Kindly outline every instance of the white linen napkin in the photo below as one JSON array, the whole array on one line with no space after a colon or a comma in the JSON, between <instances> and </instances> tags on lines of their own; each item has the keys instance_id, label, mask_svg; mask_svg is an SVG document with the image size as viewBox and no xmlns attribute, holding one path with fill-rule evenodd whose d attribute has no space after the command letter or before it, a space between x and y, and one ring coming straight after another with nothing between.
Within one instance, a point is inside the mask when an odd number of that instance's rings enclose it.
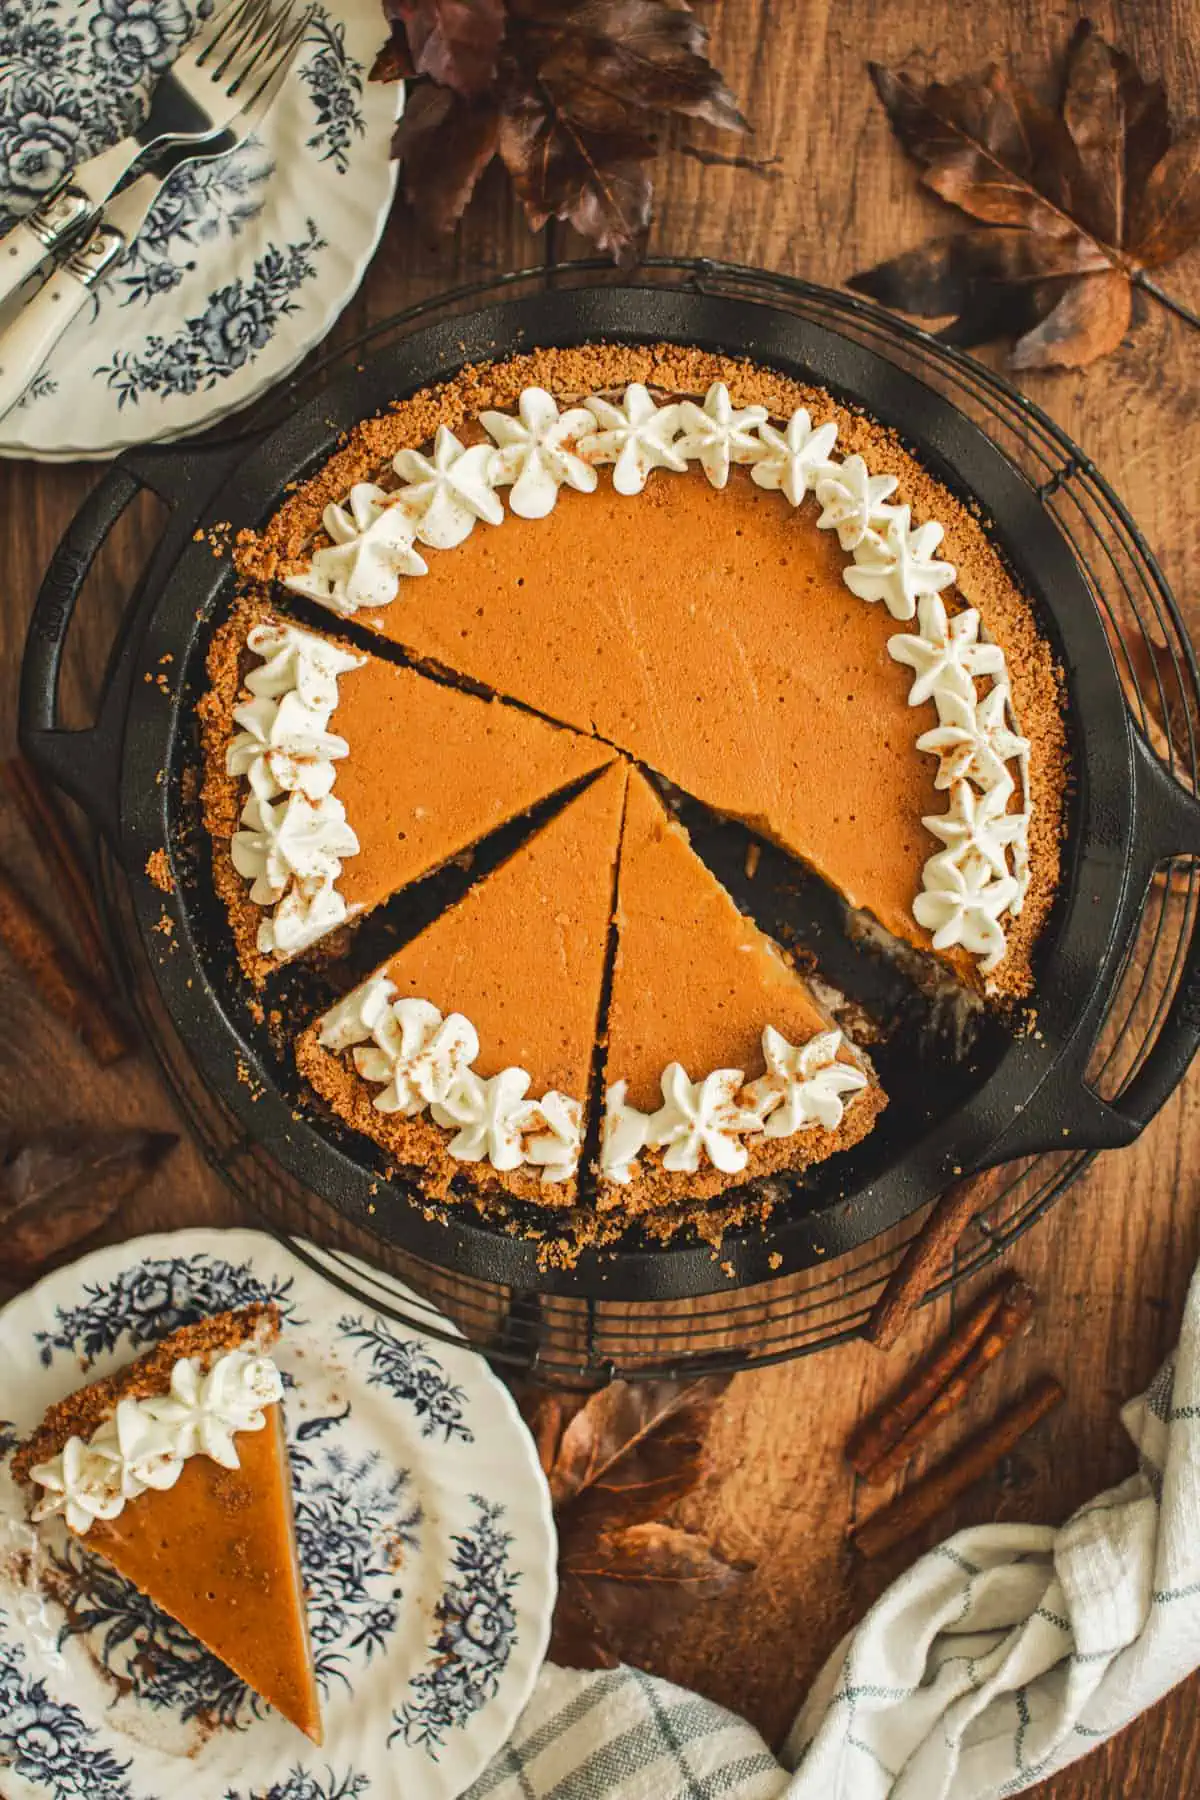
<instances>
[{"instance_id":1,"label":"white linen napkin","mask_svg":"<svg viewBox=\"0 0 1200 1800\"><path fill-rule=\"evenodd\" d=\"M1178 1348L1147 1391L1124 1408L1123 1420L1139 1452L1140 1472L1083 1507L1061 1528L995 1524L961 1532L921 1559L887 1591L829 1659L792 1728L779 1763L753 1728L715 1704L631 1668L584 1674L547 1666L510 1742L469 1791L469 1800L992 1800L1021 1792L1096 1747L1200 1664L1200 1270L1193 1276Z\"/></svg>"}]
</instances>

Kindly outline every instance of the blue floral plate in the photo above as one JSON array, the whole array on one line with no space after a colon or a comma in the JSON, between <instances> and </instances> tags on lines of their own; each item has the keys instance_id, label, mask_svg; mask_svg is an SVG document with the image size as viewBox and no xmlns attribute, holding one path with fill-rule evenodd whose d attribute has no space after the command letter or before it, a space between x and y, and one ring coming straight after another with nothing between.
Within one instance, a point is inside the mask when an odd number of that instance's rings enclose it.
<instances>
[{"instance_id":1,"label":"blue floral plate","mask_svg":"<svg viewBox=\"0 0 1200 1800\"><path fill-rule=\"evenodd\" d=\"M387 29L377 0L326 0L317 10L295 69L258 137L219 163L181 170L165 188L133 251L68 331L16 409L0 421L0 454L58 460L108 456L129 445L194 432L247 403L290 371L325 334L356 291L380 236L395 189L396 170L388 155L400 90L365 78ZM156 81L212 7L212 0L0 0L0 234L31 209L68 169L131 129Z\"/></svg>"},{"instance_id":2,"label":"blue floral plate","mask_svg":"<svg viewBox=\"0 0 1200 1800\"><path fill-rule=\"evenodd\" d=\"M472 1782L507 1738L531 1690L545 1653L555 1592L555 1540L546 1484L511 1398L478 1355L396 1326L331 1285L267 1235L195 1230L108 1247L47 1278L0 1313L0 1690L0 1792L9 1800L322 1800L451 1800ZM327 1733L320 1750L263 1705L221 1664L69 1536L58 1520L34 1534L9 1469L9 1453L52 1401L188 1321L260 1297L274 1298L288 1321L279 1344L300 1548Z\"/></svg>"}]
</instances>

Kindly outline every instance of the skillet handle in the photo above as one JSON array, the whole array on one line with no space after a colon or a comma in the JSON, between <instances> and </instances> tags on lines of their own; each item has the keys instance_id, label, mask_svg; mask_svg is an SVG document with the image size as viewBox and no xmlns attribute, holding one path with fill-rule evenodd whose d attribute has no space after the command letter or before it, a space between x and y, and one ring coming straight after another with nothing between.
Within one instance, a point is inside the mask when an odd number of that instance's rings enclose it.
<instances>
[{"instance_id":1,"label":"skillet handle","mask_svg":"<svg viewBox=\"0 0 1200 1800\"><path fill-rule=\"evenodd\" d=\"M1184 1076L1200 1043L1200 922L1196 920L1185 949L1180 978L1159 1034L1138 1073L1112 1105L1140 1132L1155 1115ZM1147 889L1157 867L1172 856L1192 855L1200 860L1200 801L1183 787L1160 762L1140 733L1133 733L1135 773L1135 817L1138 822L1139 877Z\"/></svg>"},{"instance_id":2,"label":"skillet handle","mask_svg":"<svg viewBox=\"0 0 1200 1800\"><path fill-rule=\"evenodd\" d=\"M1121 1147L1133 1142L1167 1100L1185 1074L1200 1043L1200 916L1196 917L1184 953L1180 978L1155 1042L1129 1085L1111 1101L1101 1097L1086 1083L1085 1072L1104 1017L1104 1007L1089 1007L1066 1059L1048 1077L1002 1137L989 1148L987 1166L1050 1150L1100 1150ZM1127 940L1137 929L1156 868L1173 856L1200 855L1200 803L1169 774L1138 732L1131 731L1134 767L1133 813L1137 829L1127 917Z\"/></svg>"},{"instance_id":3,"label":"skillet handle","mask_svg":"<svg viewBox=\"0 0 1200 1800\"><path fill-rule=\"evenodd\" d=\"M83 585L98 553L117 521L142 489L150 489L173 509L206 497L211 489L217 453L211 450L144 450L124 454L83 501L53 556L40 587L29 626L21 670L18 734L22 751L40 772L77 802L91 822L115 845L118 832L118 783L125 713L135 663L138 598L131 600L111 653L96 719L88 729L69 731L59 725L59 690L64 647ZM223 466L229 451L221 451L219 462Z\"/></svg>"}]
</instances>

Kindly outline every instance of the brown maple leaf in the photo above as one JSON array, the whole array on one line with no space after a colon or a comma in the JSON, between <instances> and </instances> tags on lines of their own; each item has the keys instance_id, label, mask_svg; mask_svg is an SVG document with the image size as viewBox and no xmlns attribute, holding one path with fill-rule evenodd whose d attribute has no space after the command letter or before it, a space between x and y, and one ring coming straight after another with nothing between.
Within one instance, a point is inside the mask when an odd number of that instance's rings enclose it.
<instances>
[{"instance_id":1,"label":"brown maple leaf","mask_svg":"<svg viewBox=\"0 0 1200 1800\"><path fill-rule=\"evenodd\" d=\"M383 10L392 28L392 37L372 68L371 79L380 80L425 76L465 97L479 96L495 81L500 44L505 30L504 0L383 0Z\"/></svg>"},{"instance_id":2,"label":"brown maple leaf","mask_svg":"<svg viewBox=\"0 0 1200 1800\"><path fill-rule=\"evenodd\" d=\"M651 1620L661 1624L663 1607L678 1609L726 1591L744 1575L747 1565L727 1563L702 1537L664 1522L663 1514L695 1488L705 1473L704 1439L713 1410L728 1380L710 1377L686 1382L613 1383L582 1401L559 1392L536 1393L521 1403L551 1489L559 1538L559 1591L549 1655L554 1662L580 1668L613 1667L619 1659L614 1645Z\"/></svg>"},{"instance_id":3,"label":"brown maple leaf","mask_svg":"<svg viewBox=\"0 0 1200 1800\"><path fill-rule=\"evenodd\" d=\"M376 80L425 75L430 80L414 87L392 143L403 165L406 195L421 219L437 231L449 230L460 218L484 169L498 154L536 231L551 217L566 221L619 260L631 257L648 224L653 191L652 164L672 120L698 120L722 130L743 131L746 124L721 76L707 59L707 33L683 0L383 0L392 35L371 72Z\"/></svg>"},{"instance_id":4,"label":"brown maple leaf","mask_svg":"<svg viewBox=\"0 0 1200 1800\"><path fill-rule=\"evenodd\" d=\"M922 85L907 76L872 63L869 70L898 140L921 169L923 184L981 224L962 233L933 241L851 277L848 286L922 318L955 315L940 337L966 348L1004 335L1016 340L1010 361L1017 368L1085 365L1117 348L1130 328L1134 286L1161 297L1145 271L1165 265L1200 239L1200 129L1193 125L1172 137L1163 83L1144 79L1128 55L1109 45L1085 19L1070 39L1060 106L1050 109L995 65L977 77Z\"/></svg>"}]
</instances>

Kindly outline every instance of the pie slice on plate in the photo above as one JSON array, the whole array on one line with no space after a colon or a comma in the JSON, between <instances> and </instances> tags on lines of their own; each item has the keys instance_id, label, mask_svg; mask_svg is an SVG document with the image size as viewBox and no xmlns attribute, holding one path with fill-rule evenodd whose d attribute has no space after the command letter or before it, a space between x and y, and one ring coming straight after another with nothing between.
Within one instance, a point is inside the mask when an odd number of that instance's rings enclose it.
<instances>
[{"instance_id":1,"label":"pie slice on plate","mask_svg":"<svg viewBox=\"0 0 1200 1800\"><path fill-rule=\"evenodd\" d=\"M452 1186L561 1207L572 1205L599 1025L628 767L622 760L613 764L497 868L386 962L298 1041L300 1070L338 1115L418 1170L424 1192L444 1196Z\"/></svg>"},{"instance_id":2,"label":"pie slice on plate","mask_svg":"<svg viewBox=\"0 0 1200 1800\"><path fill-rule=\"evenodd\" d=\"M279 1372L269 1354L281 1327L276 1307L257 1305L181 1328L118 1373L85 1387L52 1406L35 1434L14 1453L13 1474L35 1491L34 1521L62 1515L67 1529L185 1628L267 1702L318 1744L323 1736L295 1534Z\"/></svg>"},{"instance_id":3,"label":"pie slice on plate","mask_svg":"<svg viewBox=\"0 0 1200 1800\"><path fill-rule=\"evenodd\" d=\"M453 858L507 822L612 760L609 747L547 723L530 712L476 697L293 625L259 604L238 608L216 639L209 659L214 686L201 705L209 754L204 796L206 821L217 842L215 880L229 910L240 960L254 979Z\"/></svg>"},{"instance_id":4,"label":"pie slice on plate","mask_svg":"<svg viewBox=\"0 0 1200 1800\"><path fill-rule=\"evenodd\" d=\"M598 1204L635 1213L718 1194L738 1175L745 1181L783 1167L798 1169L857 1142L870 1130L886 1099L863 1060L844 1039L775 944L739 911L640 772L631 773L618 876L615 953L606 1031L606 1103Z\"/></svg>"}]
</instances>

